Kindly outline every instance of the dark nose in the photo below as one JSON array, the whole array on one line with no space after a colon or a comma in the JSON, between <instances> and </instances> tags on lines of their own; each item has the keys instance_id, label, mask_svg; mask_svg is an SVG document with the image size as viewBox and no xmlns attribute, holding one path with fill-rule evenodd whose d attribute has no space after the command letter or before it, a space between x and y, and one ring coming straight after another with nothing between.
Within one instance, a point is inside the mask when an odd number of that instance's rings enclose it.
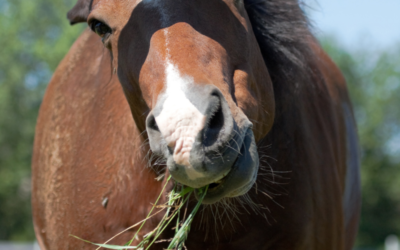
<instances>
[{"instance_id":1,"label":"dark nose","mask_svg":"<svg viewBox=\"0 0 400 250\"><path fill-rule=\"evenodd\" d=\"M154 153L162 155L167 159L167 164L170 171L174 178L184 184L188 183L194 188L193 182L201 183L203 186L209 183L202 183L206 180L217 178L225 170L230 163L224 163L225 159L221 158L221 154L224 154L226 150L223 150L235 135L234 130L234 122L227 102L221 92L216 87L209 85L205 86L194 86L184 91L180 94L169 95L165 94L158 98L158 102L147 118L146 123L151 148ZM229 145L234 148L236 145Z\"/></svg>"}]
</instances>

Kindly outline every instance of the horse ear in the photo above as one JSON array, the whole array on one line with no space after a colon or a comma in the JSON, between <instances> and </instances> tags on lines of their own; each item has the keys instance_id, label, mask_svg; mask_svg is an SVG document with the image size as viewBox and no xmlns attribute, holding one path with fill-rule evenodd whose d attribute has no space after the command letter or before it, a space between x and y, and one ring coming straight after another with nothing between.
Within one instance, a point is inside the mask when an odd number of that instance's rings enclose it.
<instances>
[{"instance_id":1,"label":"horse ear","mask_svg":"<svg viewBox=\"0 0 400 250\"><path fill-rule=\"evenodd\" d=\"M77 23L86 22L89 14L89 10L91 2L91 0L78 0L78 1L74 7L67 13L67 17L70 22L71 25L73 25Z\"/></svg>"}]
</instances>

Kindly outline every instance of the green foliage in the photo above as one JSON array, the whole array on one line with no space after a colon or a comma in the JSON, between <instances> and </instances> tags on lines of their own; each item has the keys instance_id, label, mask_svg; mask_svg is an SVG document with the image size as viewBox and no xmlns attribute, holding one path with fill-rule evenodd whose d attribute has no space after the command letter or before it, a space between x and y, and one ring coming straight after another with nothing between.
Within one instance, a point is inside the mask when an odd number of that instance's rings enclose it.
<instances>
[{"instance_id":1,"label":"green foliage","mask_svg":"<svg viewBox=\"0 0 400 250\"><path fill-rule=\"evenodd\" d=\"M37 0L33 1L17 0L0 0L0 29L1 33L0 46L1 50L0 59L0 240L33 240L34 236L31 219L30 194L31 190L30 173L30 165L34 131L38 109L40 105L44 90L50 78L58 63L68 50L82 28L70 28L65 14L74 4L75 0Z\"/></svg>"},{"instance_id":2,"label":"green foliage","mask_svg":"<svg viewBox=\"0 0 400 250\"><path fill-rule=\"evenodd\" d=\"M349 52L344 49L333 38L324 38L323 43L325 49L339 66L348 82L348 86L352 100L358 125L361 146L362 160L362 211L360 227L357 242L358 246L381 246L386 236L393 234L400 235L400 99L400 46L388 48L384 51L376 50L372 46L368 48L363 47L356 51Z\"/></svg>"}]
</instances>

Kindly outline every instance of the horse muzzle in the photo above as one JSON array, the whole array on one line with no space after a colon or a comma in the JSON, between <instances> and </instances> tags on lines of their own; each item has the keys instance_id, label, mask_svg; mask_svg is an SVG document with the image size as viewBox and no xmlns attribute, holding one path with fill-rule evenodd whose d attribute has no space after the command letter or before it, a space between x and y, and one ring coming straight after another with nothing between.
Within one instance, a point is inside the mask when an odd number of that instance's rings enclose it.
<instances>
[{"instance_id":1,"label":"horse muzzle","mask_svg":"<svg viewBox=\"0 0 400 250\"><path fill-rule=\"evenodd\" d=\"M245 194L253 185L257 176L259 160L251 123L242 115L238 118L234 118L226 100L218 88L212 85L204 85L200 86L192 84L166 92L159 96L156 106L147 117L146 124L151 149L155 154L160 155L166 159L169 172L176 181L184 185L195 188L200 188L210 184L209 191L202 202L208 204L214 203L225 197L233 197Z\"/></svg>"}]
</instances>

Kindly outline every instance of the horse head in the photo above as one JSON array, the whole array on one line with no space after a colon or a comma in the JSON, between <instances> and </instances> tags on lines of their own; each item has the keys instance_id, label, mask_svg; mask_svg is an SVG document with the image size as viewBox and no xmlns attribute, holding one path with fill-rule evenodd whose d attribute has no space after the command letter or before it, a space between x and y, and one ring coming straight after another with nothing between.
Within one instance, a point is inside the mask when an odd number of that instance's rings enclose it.
<instances>
[{"instance_id":1,"label":"horse head","mask_svg":"<svg viewBox=\"0 0 400 250\"><path fill-rule=\"evenodd\" d=\"M176 181L196 189L210 184L208 193L203 202L214 203L225 197L234 197L246 194L256 181L259 163L256 143L266 136L272 126L274 119L275 103L272 83L242 0L216 0L212 1L196 0L81 0L68 14L71 23L86 21L93 31L99 35L105 47L111 52L113 70L118 76L131 109L134 120L140 130L146 130L152 152L166 160L168 171Z\"/></svg>"}]
</instances>

